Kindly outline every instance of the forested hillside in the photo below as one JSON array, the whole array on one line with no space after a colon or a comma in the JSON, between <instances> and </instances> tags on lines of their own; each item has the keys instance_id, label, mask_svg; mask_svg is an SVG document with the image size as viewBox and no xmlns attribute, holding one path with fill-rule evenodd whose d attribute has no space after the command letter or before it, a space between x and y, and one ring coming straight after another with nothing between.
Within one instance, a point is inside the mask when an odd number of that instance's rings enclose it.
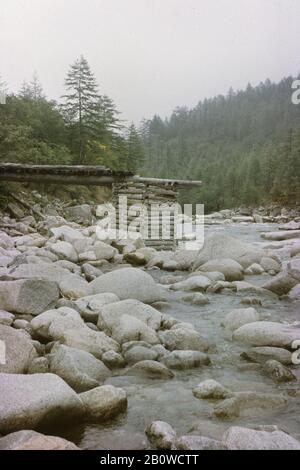
<instances>
[{"instance_id":1,"label":"forested hillside","mask_svg":"<svg viewBox=\"0 0 300 470\"><path fill-rule=\"evenodd\" d=\"M36 73L30 83L24 82L18 93L10 93L9 85L0 79L0 93L6 96L6 104L0 104L0 161L43 164L103 164L113 169L126 169L134 171L140 165L143 158L143 149L138 133L133 124L126 128L120 118L114 103L108 96L100 92L97 82L85 58L81 57L71 65L65 79L65 93L58 102L48 99L45 95Z\"/></svg>"},{"instance_id":2,"label":"forested hillside","mask_svg":"<svg viewBox=\"0 0 300 470\"><path fill-rule=\"evenodd\" d=\"M162 120L158 115L149 121L143 121L142 132L146 155L146 159L142 171L149 176L172 177L203 180L203 188L182 198L205 203L207 210L217 210L222 208L238 206L242 204L255 205L271 201L293 204L300 201L300 106L291 103L293 77L287 77L277 84L272 83L268 80L256 87L249 85L246 90L235 92L231 89L227 95L203 100L194 109L177 108L168 119Z\"/></svg>"}]
</instances>

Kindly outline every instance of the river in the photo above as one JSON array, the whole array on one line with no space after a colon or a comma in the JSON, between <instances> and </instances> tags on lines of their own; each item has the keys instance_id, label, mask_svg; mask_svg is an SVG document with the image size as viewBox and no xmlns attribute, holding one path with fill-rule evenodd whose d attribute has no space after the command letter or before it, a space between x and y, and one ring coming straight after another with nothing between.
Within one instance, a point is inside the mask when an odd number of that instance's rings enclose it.
<instances>
[{"instance_id":1,"label":"river","mask_svg":"<svg viewBox=\"0 0 300 470\"><path fill-rule=\"evenodd\" d=\"M291 401L285 409L245 418L241 417L224 421L212 416L212 402L196 399L191 390L200 382L209 378L216 380L234 391L263 391L275 393L296 387L293 383L278 385L259 370L241 370L239 366L247 363L240 358L240 353L248 348L232 342L230 337L220 325L222 318L233 309L243 307L240 303L241 297L234 293L209 294L210 304L203 306L192 306L181 299L187 293L170 291L167 296L171 306L164 312L182 321L192 323L201 334L208 337L211 343L216 344L216 350L211 356L212 365L184 371L176 371L175 376L172 380L163 380L143 379L135 377L112 377L105 382L124 388L128 395L128 410L124 415L107 424L80 425L55 432L71 440L84 449L137 449L148 448L144 432L145 428L154 420L163 420L172 425L180 436L189 433L202 435L219 439L224 431L233 424L250 427L257 425L276 424L293 435L300 435L300 416L299 409L300 399ZM299 304L284 301L264 299L262 307L257 307L262 319L275 321L300 322ZM217 231L223 231L240 239L252 243L261 244L260 231L276 230L276 226L263 224L235 224L223 226L208 226L205 234ZM260 276L247 276L246 281L261 285L270 277L266 275ZM162 271L149 271L157 281L167 272ZM299 370L295 371L299 378Z\"/></svg>"}]
</instances>

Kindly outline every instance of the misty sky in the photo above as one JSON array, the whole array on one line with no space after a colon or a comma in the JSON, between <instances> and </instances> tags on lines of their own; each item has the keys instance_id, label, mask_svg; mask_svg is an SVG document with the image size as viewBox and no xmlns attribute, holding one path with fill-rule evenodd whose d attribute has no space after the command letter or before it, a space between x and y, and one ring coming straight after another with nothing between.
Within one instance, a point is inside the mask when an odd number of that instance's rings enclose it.
<instances>
[{"instance_id":1,"label":"misty sky","mask_svg":"<svg viewBox=\"0 0 300 470\"><path fill-rule=\"evenodd\" d=\"M267 77L276 82L286 75L297 75L300 71L300 0L0 0L0 74L14 92L18 90L24 78L29 80L36 69L48 97L58 99L63 92L63 82L69 64L82 54L86 57L99 82L101 92L107 94L114 100L124 119L139 122L143 117L150 118L156 113L166 117L176 106L195 106L200 99L227 92L231 85L235 89L245 87L249 81L254 86Z\"/></svg>"}]
</instances>

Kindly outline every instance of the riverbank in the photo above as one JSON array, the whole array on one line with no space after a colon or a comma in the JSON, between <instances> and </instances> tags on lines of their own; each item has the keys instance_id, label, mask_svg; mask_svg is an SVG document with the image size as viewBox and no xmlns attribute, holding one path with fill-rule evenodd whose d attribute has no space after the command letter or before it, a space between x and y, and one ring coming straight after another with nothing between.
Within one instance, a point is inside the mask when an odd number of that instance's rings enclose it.
<instances>
[{"instance_id":1,"label":"riverbank","mask_svg":"<svg viewBox=\"0 0 300 470\"><path fill-rule=\"evenodd\" d=\"M251 440L256 448L299 448L299 378L299 365L292 363L292 341L300 339L299 290L300 237L298 227L274 224L229 218L207 217L205 246L199 253L181 248L175 253L160 252L144 247L142 242L97 240L92 208L82 206L40 218L36 214L13 219L6 214L1 221L0 339L7 342L7 363L0 366L1 389L5 391L0 408L1 433L0 448L23 446L76 446L88 449L176 448L180 449L223 448L247 448ZM33 429L66 439L68 443L24 433L20 436L19 431Z\"/></svg>"}]
</instances>

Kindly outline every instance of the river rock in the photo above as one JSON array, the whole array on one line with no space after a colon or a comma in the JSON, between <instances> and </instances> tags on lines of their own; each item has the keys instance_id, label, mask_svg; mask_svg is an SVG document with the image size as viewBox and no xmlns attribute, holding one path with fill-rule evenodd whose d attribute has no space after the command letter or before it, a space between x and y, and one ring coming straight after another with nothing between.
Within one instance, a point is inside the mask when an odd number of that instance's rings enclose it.
<instances>
[{"instance_id":1,"label":"river rock","mask_svg":"<svg viewBox=\"0 0 300 470\"><path fill-rule=\"evenodd\" d=\"M202 436L192 435L188 435L186 436L182 436L177 439L176 440L172 449L175 450L206 450L210 451L221 450L225 450L226 446L219 441L214 439Z\"/></svg>"},{"instance_id":2,"label":"river rock","mask_svg":"<svg viewBox=\"0 0 300 470\"><path fill-rule=\"evenodd\" d=\"M176 438L176 433L174 429L167 423L162 421L154 421L145 431L147 435L150 442L154 448L164 450L170 450Z\"/></svg>"},{"instance_id":3,"label":"river rock","mask_svg":"<svg viewBox=\"0 0 300 470\"><path fill-rule=\"evenodd\" d=\"M168 368L173 369L185 370L186 369L196 368L204 365L206 366L210 364L210 360L209 356L201 352L197 351L179 350L177 351L175 350L163 356L161 360Z\"/></svg>"},{"instance_id":4,"label":"river rock","mask_svg":"<svg viewBox=\"0 0 300 470\"><path fill-rule=\"evenodd\" d=\"M287 398L283 395L266 393L250 392L240 392L236 393L230 398L226 399L214 407L214 414L219 418L229 418L241 416L259 416L264 410L273 410L277 408L281 408L286 406L288 402Z\"/></svg>"},{"instance_id":5,"label":"river rock","mask_svg":"<svg viewBox=\"0 0 300 470\"><path fill-rule=\"evenodd\" d=\"M84 415L84 408L81 400L77 394L59 377L53 374L34 374L30 375L14 374L6 374L2 373L0 377L1 398L0 403L0 432L3 434L24 429L32 429L42 425L48 425L60 422L66 422L70 420L76 420Z\"/></svg>"},{"instance_id":6,"label":"river rock","mask_svg":"<svg viewBox=\"0 0 300 470\"><path fill-rule=\"evenodd\" d=\"M49 361L47 357L41 356L43 357L37 357L32 360L29 365L27 372L29 374L43 373L47 373L50 372L49 367Z\"/></svg>"},{"instance_id":7,"label":"river rock","mask_svg":"<svg viewBox=\"0 0 300 470\"><path fill-rule=\"evenodd\" d=\"M68 299L75 300L88 296L93 294L93 291L89 283L85 279L73 276L69 276L69 277L59 283L60 290L63 296Z\"/></svg>"},{"instance_id":8,"label":"river rock","mask_svg":"<svg viewBox=\"0 0 300 470\"><path fill-rule=\"evenodd\" d=\"M0 325L0 340L4 342L5 346L5 364L0 363L0 372L16 374L17 373L22 373L27 372L30 363L35 356L36 358L36 351L30 340L27 335L20 331L18 331L13 328L9 326L4 325Z\"/></svg>"},{"instance_id":9,"label":"river rock","mask_svg":"<svg viewBox=\"0 0 300 470\"><path fill-rule=\"evenodd\" d=\"M230 450L300 450L300 442L295 439L291 436L282 431L278 430L268 432L245 428L237 426L233 426L226 431L222 437L222 443Z\"/></svg>"},{"instance_id":10,"label":"river rock","mask_svg":"<svg viewBox=\"0 0 300 470\"><path fill-rule=\"evenodd\" d=\"M201 399L223 399L227 398L232 397L233 393L228 389L216 381L212 379L208 379L196 385L198 386L193 389L193 394L196 398Z\"/></svg>"},{"instance_id":11,"label":"river rock","mask_svg":"<svg viewBox=\"0 0 300 470\"><path fill-rule=\"evenodd\" d=\"M80 224L91 225L93 221L93 216L91 211L91 207L87 204L83 204L81 205L68 207L64 208L64 216L65 216L67 220L73 221Z\"/></svg>"},{"instance_id":12,"label":"river rock","mask_svg":"<svg viewBox=\"0 0 300 470\"><path fill-rule=\"evenodd\" d=\"M183 297L182 299L183 301L191 303L193 305L206 305L210 302L209 301L208 297L207 297L201 293L193 293L195 294L190 294Z\"/></svg>"},{"instance_id":13,"label":"river rock","mask_svg":"<svg viewBox=\"0 0 300 470\"><path fill-rule=\"evenodd\" d=\"M36 335L40 338L44 340L58 340L62 337L66 330L77 328L81 328L85 325L81 317L77 311L68 307L61 307L53 310L49 310L39 315L31 321L31 325Z\"/></svg>"},{"instance_id":14,"label":"river rock","mask_svg":"<svg viewBox=\"0 0 300 470\"><path fill-rule=\"evenodd\" d=\"M252 307L247 308L236 309L226 315L225 319L221 323L228 331L233 331L246 324L259 321L260 318L258 312Z\"/></svg>"},{"instance_id":15,"label":"river rock","mask_svg":"<svg viewBox=\"0 0 300 470\"><path fill-rule=\"evenodd\" d=\"M177 283L171 285L170 288L171 290L192 291L196 290L201 291L205 291L211 284L211 282L207 277L200 275L196 276L190 277L189 278Z\"/></svg>"},{"instance_id":16,"label":"river rock","mask_svg":"<svg viewBox=\"0 0 300 470\"><path fill-rule=\"evenodd\" d=\"M0 325L3 325L10 326L13 322L15 318L15 316L11 313L4 310L0 310Z\"/></svg>"},{"instance_id":17,"label":"river rock","mask_svg":"<svg viewBox=\"0 0 300 470\"><path fill-rule=\"evenodd\" d=\"M201 336L197 331L190 329L181 328L177 328L177 329L165 331L161 331L159 334L159 338L164 346L171 351L178 350L189 350L205 352L209 350L209 345L208 341Z\"/></svg>"},{"instance_id":18,"label":"river rock","mask_svg":"<svg viewBox=\"0 0 300 470\"><path fill-rule=\"evenodd\" d=\"M22 430L7 435L7 436L0 438L0 450L19 450L23 451L28 450L39 450L43 451L50 450L80 450L76 445L71 442L59 437L55 436L47 436L38 432L30 430Z\"/></svg>"},{"instance_id":19,"label":"river rock","mask_svg":"<svg viewBox=\"0 0 300 470\"><path fill-rule=\"evenodd\" d=\"M173 372L169 370L166 366L158 362L151 360L144 360L137 363L130 367L126 373L126 375L133 376L138 376L151 378L156 379L170 379L174 377Z\"/></svg>"},{"instance_id":20,"label":"river rock","mask_svg":"<svg viewBox=\"0 0 300 470\"><path fill-rule=\"evenodd\" d=\"M123 301L106 304L102 309L99 315L98 326L101 329L111 329L118 324L122 316L126 314L131 316L146 324L150 328L154 330L158 330L161 326L162 320L162 314L154 308L139 301L134 299L123 300Z\"/></svg>"},{"instance_id":21,"label":"river rock","mask_svg":"<svg viewBox=\"0 0 300 470\"><path fill-rule=\"evenodd\" d=\"M284 231L272 232L262 233L260 236L266 240L277 241L281 241L293 239L300 238L300 230L292 230L294 231L287 230L289 231Z\"/></svg>"},{"instance_id":22,"label":"river rock","mask_svg":"<svg viewBox=\"0 0 300 470\"><path fill-rule=\"evenodd\" d=\"M59 290L56 283L42 280L27 280L12 281L4 281L0 282L0 308L16 313L29 314L36 315L55 305L59 297Z\"/></svg>"},{"instance_id":23,"label":"river rock","mask_svg":"<svg viewBox=\"0 0 300 470\"><path fill-rule=\"evenodd\" d=\"M245 269L245 274L250 275L259 275L264 273L264 270L260 264L255 263Z\"/></svg>"},{"instance_id":24,"label":"river rock","mask_svg":"<svg viewBox=\"0 0 300 470\"><path fill-rule=\"evenodd\" d=\"M114 248L108 244L98 240L99 241L96 241L92 248L96 256L96 259L99 260L105 259L106 260L112 260L118 253L118 251Z\"/></svg>"},{"instance_id":25,"label":"river rock","mask_svg":"<svg viewBox=\"0 0 300 470\"><path fill-rule=\"evenodd\" d=\"M261 260L260 264L263 269L267 272L275 272L276 274L280 272L281 268L281 267L278 261L274 260L273 258L267 257L263 257Z\"/></svg>"},{"instance_id":26,"label":"river rock","mask_svg":"<svg viewBox=\"0 0 300 470\"><path fill-rule=\"evenodd\" d=\"M84 275L87 281L92 281L102 275L103 273L100 269L88 263L84 263L81 267L82 272Z\"/></svg>"},{"instance_id":27,"label":"river rock","mask_svg":"<svg viewBox=\"0 0 300 470\"><path fill-rule=\"evenodd\" d=\"M89 353L85 351L68 347L64 345L58 345L53 348L49 357L50 369L51 372L59 376L77 392L82 392L98 386L102 382L111 375L110 370L99 360Z\"/></svg>"},{"instance_id":28,"label":"river rock","mask_svg":"<svg viewBox=\"0 0 300 470\"><path fill-rule=\"evenodd\" d=\"M261 321L244 325L233 332L233 339L237 341L251 344L254 346L272 346L282 348L290 347L293 341L300 339L300 328L292 325L288 325L274 322Z\"/></svg>"},{"instance_id":29,"label":"river rock","mask_svg":"<svg viewBox=\"0 0 300 470\"><path fill-rule=\"evenodd\" d=\"M300 258L294 258L296 259L292 259L287 265L287 273L299 282L300 282Z\"/></svg>"},{"instance_id":30,"label":"river rock","mask_svg":"<svg viewBox=\"0 0 300 470\"><path fill-rule=\"evenodd\" d=\"M125 361L122 355L121 354L116 352L116 351L111 350L106 352L102 355L102 360L105 365L110 369L116 369L123 368L125 365Z\"/></svg>"},{"instance_id":31,"label":"river rock","mask_svg":"<svg viewBox=\"0 0 300 470\"><path fill-rule=\"evenodd\" d=\"M295 375L285 366L283 365L279 362L275 360L269 360L264 364L263 371L263 372L275 381L279 383L292 381L296 379Z\"/></svg>"},{"instance_id":32,"label":"river rock","mask_svg":"<svg viewBox=\"0 0 300 470\"><path fill-rule=\"evenodd\" d=\"M265 254L264 251L247 243L241 241L224 233L216 233L205 238L204 246L197 255L193 268L195 270L207 262L214 259L228 259L235 260L245 268L246 268L254 263L260 263L261 259Z\"/></svg>"},{"instance_id":33,"label":"river rock","mask_svg":"<svg viewBox=\"0 0 300 470\"><path fill-rule=\"evenodd\" d=\"M86 326L79 328L69 329L64 332L61 337L60 340L61 343L73 348L82 350L88 352L94 356L98 359L102 359L102 356L104 353L112 350L118 352L120 348L119 344L113 339L109 337L103 332L95 331Z\"/></svg>"},{"instance_id":34,"label":"river rock","mask_svg":"<svg viewBox=\"0 0 300 470\"><path fill-rule=\"evenodd\" d=\"M288 298L293 301L299 301L300 299L300 283L299 283L292 289L291 290L288 295Z\"/></svg>"},{"instance_id":35,"label":"river rock","mask_svg":"<svg viewBox=\"0 0 300 470\"><path fill-rule=\"evenodd\" d=\"M51 252L58 256L60 259L67 260L71 262L76 263L78 260L78 255L72 244L68 242L62 241L58 241L58 242L51 244L50 247Z\"/></svg>"},{"instance_id":36,"label":"river rock","mask_svg":"<svg viewBox=\"0 0 300 470\"><path fill-rule=\"evenodd\" d=\"M90 284L95 294L109 292L116 294L121 300L130 299L136 299L146 303L151 303L165 299L162 289L158 286L156 284L150 275L139 269L135 268L122 268L103 275L91 282Z\"/></svg>"},{"instance_id":37,"label":"river rock","mask_svg":"<svg viewBox=\"0 0 300 470\"><path fill-rule=\"evenodd\" d=\"M287 294L288 294L291 289L295 287L298 283L299 282L286 271L283 271L272 279L264 284L262 288L269 290L274 293L280 296Z\"/></svg>"},{"instance_id":38,"label":"river rock","mask_svg":"<svg viewBox=\"0 0 300 470\"><path fill-rule=\"evenodd\" d=\"M127 398L125 390L109 385L104 385L80 394L79 396L82 401L86 411L86 418L92 420L101 422L111 418L123 412L127 409Z\"/></svg>"},{"instance_id":39,"label":"river rock","mask_svg":"<svg viewBox=\"0 0 300 470\"><path fill-rule=\"evenodd\" d=\"M137 345L130 348L125 352L124 357L127 363L130 365L134 364L141 361L148 360L156 361L158 358L158 352L157 352L150 347L141 345Z\"/></svg>"},{"instance_id":40,"label":"river rock","mask_svg":"<svg viewBox=\"0 0 300 470\"><path fill-rule=\"evenodd\" d=\"M218 259L214 259L207 262L203 264L200 268L202 272L221 272L224 276L226 281L236 281L244 279L243 271L243 267L236 261L231 259L226 258Z\"/></svg>"},{"instance_id":41,"label":"river rock","mask_svg":"<svg viewBox=\"0 0 300 470\"><path fill-rule=\"evenodd\" d=\"M263 364L268 361L272 359L286 365L292 364L292 353L287 350L282 348L273 347L269 347L254 347L241 354L241 357L252 362L262 363Z\"/></svg>"}]
</instances>

